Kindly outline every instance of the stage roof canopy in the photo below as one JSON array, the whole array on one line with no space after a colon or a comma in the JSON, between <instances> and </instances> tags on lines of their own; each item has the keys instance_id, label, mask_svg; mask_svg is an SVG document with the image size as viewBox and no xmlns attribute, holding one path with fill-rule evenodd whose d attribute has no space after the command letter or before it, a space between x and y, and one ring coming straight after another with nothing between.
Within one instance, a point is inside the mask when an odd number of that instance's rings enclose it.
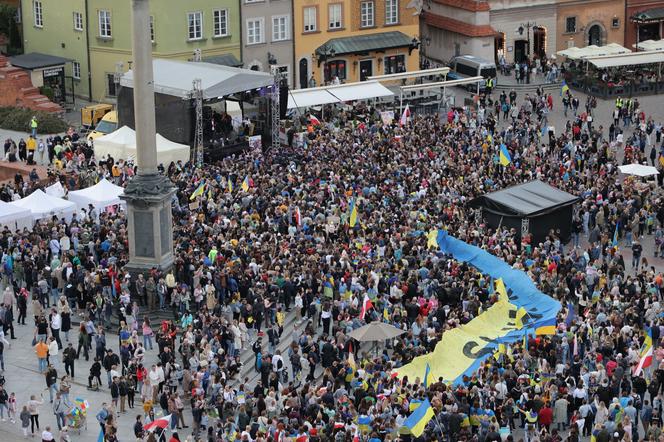
<instances>
[{"instance_id":1,"label":"stage roof canopy","mask_svg":"<svg viewBox=\"0 0 664 442\"><path fill-rule=\"evenodd\" d=\"M531 217L557 209L563 206L567 206L576 203L579 198L549 185L539 180L535 180L527 183L513 186L506 189L483 195L471 201L470 204L473 207L482 207L507 216L513 215Z\"/></svg>"},{"instance_id":2,"label":"stage roof canopy","mask_svg":"<svg viewBox=\"0 0 664 442\"><path fill-rule=\"evenodd\" d=\"M193 89L192 81L196 79L201 79L204 99L215 99L241 92L273 85L273 76L267 73L202 62L194 62L160 59L153 59L154 77L154 89L156 93L179 97L184 99L189 97ZM122 76L120 84L125 87L133 88L133 71L129 70Z\"/></svg>"},{"instance_id":3,"label":"stage roof canopy","mask_svg":"<svg viewBox=\"0 0 664 442\"><path fill-rule=\"evenodd\" d=\"M288 109L309 107L323 104L338 103L349 101L381 97L392 96L395 94L377 81L366 81L360 82L337 85L324 86L315 88L292 90L289 92L288 105Z\"/></svg>"}]
</instances>

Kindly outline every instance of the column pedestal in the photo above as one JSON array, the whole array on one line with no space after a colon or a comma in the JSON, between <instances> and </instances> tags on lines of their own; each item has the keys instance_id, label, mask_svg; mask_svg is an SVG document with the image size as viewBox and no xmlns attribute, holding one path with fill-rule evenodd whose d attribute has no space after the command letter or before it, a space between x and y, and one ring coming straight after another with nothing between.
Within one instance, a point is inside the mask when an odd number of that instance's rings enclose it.
<instances>
[{"instance_id":1,"label":"column pedestal","mask_svg":"<svg viewBox=\"0 0 664 442\"><path fill-rule=\"evenodd\" d=\"M173 237L171 201L176 189L172 182L166 177L159 174L142 175L138 174L130 182L121 198L127 202L127 216L129 239L129 263L125 266L131 274L145 273L154 268L167 272L172 267L174 259L173 252Z\"/></svg>"}]
</instances>

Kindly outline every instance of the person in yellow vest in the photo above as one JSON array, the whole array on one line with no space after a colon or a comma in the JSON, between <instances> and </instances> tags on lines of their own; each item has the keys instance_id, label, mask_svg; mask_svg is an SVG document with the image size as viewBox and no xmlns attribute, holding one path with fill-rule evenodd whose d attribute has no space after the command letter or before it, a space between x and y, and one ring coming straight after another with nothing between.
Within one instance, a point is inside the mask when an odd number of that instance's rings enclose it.
<instances>
[{"instance_id":1,"label":"person in yellow vest","mask_svg":"<svg viewBox=\"0 0 664 442\"><path fill-rule=\"evenodd\" d=\"M31 134L33 138L36 138L38 124L36 116L33 116L31 119L30 124Z\"/></svg>"},{"instance_id":2,"label":"person in yellow vest","mask_svg":"<svg viewBox=\"0 0 664 442\"><path fill-rule=\"evenodd\" d=\"M486 88L485 86L486 91L486 95L489 96L491 95L494 84L494 79L490 77L486 81Z\"/></svg>"},{"instance_id":3,"label":"person in yellow vest","mask_svg":"<svg viewBox=\"0 0 664 442\"><path fill-rule=\"evenodd\" d=\"M36 139L31 135L29 138L26 143L27 151L27 164L29 165L33 165L35 164L34 159L37 143Z\"/></svg>"},{"instance_id":4,"label":"person in yellow vest","mask_svg":"<svg viewBox=\"0 0 664 442\"><path fill-rule=\"evenodd\" d=\"M617 96L615 103L615 107L620 110L622 108L623 104L623 99L619 96L618 98Z\"/></svg>"}]
</instances>

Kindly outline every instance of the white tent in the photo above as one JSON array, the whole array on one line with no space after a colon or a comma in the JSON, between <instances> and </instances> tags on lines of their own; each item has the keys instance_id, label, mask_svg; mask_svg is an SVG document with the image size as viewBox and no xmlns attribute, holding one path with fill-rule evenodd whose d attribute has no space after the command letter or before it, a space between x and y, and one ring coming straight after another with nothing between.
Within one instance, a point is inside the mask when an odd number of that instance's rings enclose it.
<instances>
[{"instance_id":1,"label":"white tent","mask_svg":"<svg viewBox=\"0 0 664 442\"><path fill-rule=\"evenodd\" d=\"M37 190L25 198L9 203L9 204L18 208L31 210L32 215L32 219L36 221L40 219L49 218L55 215L59 218L64 218L67 222L71 221L73 215L76 211L76 204L72 202L59 198L48 195L41 190Z\"/></svg>"},{"instance_id":2,"label":"white tent","mask_svg":"<svg viewBox=\"0 0 664 442\"><path fill-rule=\"evenodd\" d=\"M323 104L340 103L350 101L381 97L393 96L394 93L377 81L366 81L362 82L350 83L339 85L330 85L312 88L293 90L289 90L288 109L301 108L309 107Z\"/></svg>"},{"instance_id":3,"label":"white tent","mask_svg":"<svg viewBox=\"0 0 664 442\"><path fill-rule=\"evenodd\" d=\"M631 46L640 49L638 50L647 51L657 51L664 50L664 38L659 40L647 40L640 42L638 44L634 44Z\"/></svg>"},{"instance_id":4,"label":"white tent","mask_svg":"<svg viewBox=\"0 0 664 442\"><path fill-rule=\"evenodd\" d=\"M78 209L87 209L89 204L92 204L97 211L102 210L109 206L119 204L125 207L126 203L119 198L124 192L124 189L110 182L104 178L93 186L83 189L69 192L69 201L76 203Z\"/></svg>"},{"instance_id":5,"label":"white tent","mask_svg":"<svg viewBox=\"0 0 664 442\"><path fill-rule=\"evenodd\" d=\"M127 126L123 126L117 130L94 140L94 147L95 157L99 160L105 158L110 154L114 159L137 160L136 151L136 138L135 131ZM156 136L158 162L166 166L173 162L181 161L184 163L190 160L190 147L186 145L173 142L158 134Z\"/></svg>"},{"instance_id":6,"label":"white tent","mask_svg":"<svg viewBox=\"0 0 664 442\"><path fill-rule=\"evenodd\" d=\"M573 47L562 50L557 52L557 55L565 56L570 59L584 59L588 57L610 55L614 55L631 53L632 51L616 43L612 43L599 47L595 45L590 45L583 48Z\"/></svg>"},{"instance_id":7,"label":"white tent","mask_svg":"<svg viewBox=\"0 0 664 442\"><path fill-rule=\"evenodd\" d=\"M8 226L11 231L21 230L26 227L31 228L33 225L33 218L30 210L17 207L3 201L0 201L0 227Z\"/></svg>"}]
</instances>

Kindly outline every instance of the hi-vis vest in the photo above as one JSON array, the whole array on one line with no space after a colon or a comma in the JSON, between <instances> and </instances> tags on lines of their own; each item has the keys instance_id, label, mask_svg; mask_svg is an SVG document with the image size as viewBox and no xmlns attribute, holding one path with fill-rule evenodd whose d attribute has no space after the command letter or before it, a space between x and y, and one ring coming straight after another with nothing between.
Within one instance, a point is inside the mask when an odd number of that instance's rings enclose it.
<instances>
[{"instance_id":1,"label":"hi-vis vest","mask_svg":"<svg viewBox=\"0 0 664 442\"><path fill-rule=\"evenodd\" d=\"M622 108L623 104L623 100L621 98L617 98L615 104L616 108Z\"/></svg>"},{"instance_id":2,"label":"hi-vis vest","mask_svg":"<svg viewBox=\"0 0 664 442\"><path fill-rule=\"evenodd\" d=\"M486 80L486 86L490 88L494 87L493 86L493 80L494 79L490 78Z\"/></svg>"}]
</instances>

